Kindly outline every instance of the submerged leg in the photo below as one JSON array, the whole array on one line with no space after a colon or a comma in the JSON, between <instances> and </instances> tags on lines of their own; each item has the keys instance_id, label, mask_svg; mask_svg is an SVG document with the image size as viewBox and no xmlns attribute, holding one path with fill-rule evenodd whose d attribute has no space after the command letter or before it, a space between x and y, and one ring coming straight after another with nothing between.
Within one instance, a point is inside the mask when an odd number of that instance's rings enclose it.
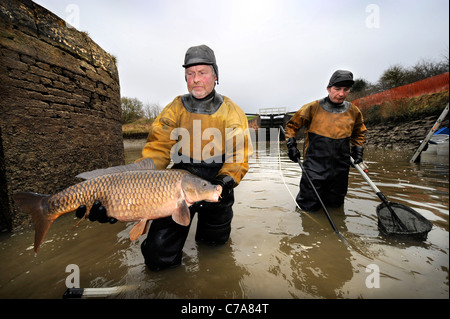
<instances>
[{"instance_id":1,"label":"submerged leg","mask_svg":"<svg viewBox=\"0 0 450 319\"><path fill-rule=\"evenodd\" d=\"M147 237L141 245L141 250L148 268L153 271L157 271L178 266L181 264L182 258L182 250L189 232L190 226L182 226L173 221L172 217L167 217L165 218L157 219L152 221L150 227Z\"/></svg>"}]
</instances>

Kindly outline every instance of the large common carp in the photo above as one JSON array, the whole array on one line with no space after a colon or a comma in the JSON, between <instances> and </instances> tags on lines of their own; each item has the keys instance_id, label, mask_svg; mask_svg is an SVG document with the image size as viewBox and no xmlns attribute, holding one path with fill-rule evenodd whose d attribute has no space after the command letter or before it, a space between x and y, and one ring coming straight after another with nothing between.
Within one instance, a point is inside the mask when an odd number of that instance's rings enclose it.
<instances>
[{"instance_id":1,"label":"large common carp","mask_svg":"<svg viewBox=\"0 0 450 319\"><path fill-rule=\"evenodd\" d=\"M130 239L135 240L147 230L149 220L170 216L179 224L187 226L190 222L189 206L198 201L218 202L222 189L221 185L214 185L186 171L173 169L155 170L152 160L143 160L138 163L114 167L83 173L77 176L86 180L65 189L53 195L45 195L27 192L20 192L13 195L14 202L24 211L32 215L35 231L34 251L37 251L53 221L61 215L75 211L80 205L86 205L86 218L94 202L98 200L106 209L108 216L124 222L139 221L130 231Z\"/></svg>"}]
</instances>

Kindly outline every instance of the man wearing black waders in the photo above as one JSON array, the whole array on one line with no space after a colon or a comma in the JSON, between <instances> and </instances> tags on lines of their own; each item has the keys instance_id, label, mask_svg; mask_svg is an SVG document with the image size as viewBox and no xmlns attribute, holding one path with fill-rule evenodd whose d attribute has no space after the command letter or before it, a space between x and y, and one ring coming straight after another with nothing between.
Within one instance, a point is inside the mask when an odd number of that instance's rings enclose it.
<instances>
[{"instance_id":1,"label":"man wearing black waders","mask_svg":"<svg viewBox=\"0 0 450 319\"><path fill-rule=\"evenodd\" d=\"M173 161L172 168L183 169L211 182L222 186L222 195L218 203L202 202L195 203L190 207L191 219L197 213L196 241L212 245L221 245L228 242L233 214L232 206L234 202L233 188L238 185L248 170L248 157L251 150L251 141L248 130L248 124L246 116L239 106L227 97L219 94L215 90L215 86L218 81L218 69L214 52L206 44L189 48L186 53L184 62L185 76L189 93L177 97L165 107L152 124L147 141L142 152L142 158L152 158L157 169L165 169ZM179 225L173 221L171 217L153 220L146 239L142 244L141 249L147 266L152 270L159 270L180 265L182 260L182 250L189 232L189 227Z\"/></svg>"},{"instance_id":2,"label":"man wearing black waders","mask_svg":"<svg viewBox=\"0 0 450 319\"><path fill-rule=\"evenodd\" d=\"M298 162L301 156L296 143L297 134L301 128L305 127L305 135L303 152L304 156L303 168L305 169L324 204L328 206L337 207L341 206L344 202L348 187L348 177L350 165L350 155L354 158L356 164L363 161L363 154L366 128L364 124L362 115L357 106L345 100L354 82L352 73L344 70L337 70L331 77L327 88L328 96L302 106L286 124L286 141L289 157L293 162ZM320 200L316 196L312 187L303 173L299 191L296 200L300 208L308 212L316 211L321 208Z\"/></svg>"},{"instance_id":3,"label":"man wearing black waders","mask_svg":"<svg viewBox=\"0 0 450 319\"><path fill-rule=\"evenodd\" d=\"M189 93L178 96L166 106L153 122L140 160L147 158L152 159L156 169L166 169L172 161L174 169L184 169L214 184L223 186L219 202L197 202L190 206L191 221L196 212L198 219L195 240L210 245L222 245L228 241L231 230L231 222L233 217L234 189L240 182L249 169L248 160L252 152L252 147L246 114L231 99L216 92L214 87L218 81L218 68L213 50L205 45L190 47L186 53L184 62L185 76ZM151 221L147 237L140 247L148 268L155 271L178 266L182 263L182 251L191 226L178 225L170 216ZM89 216L91 220L114 223L116 220L107 217L105 208L97 201L91 210ZM83 216L86 209L82 207L77 216Z\"/></svg>"}]
</instances>

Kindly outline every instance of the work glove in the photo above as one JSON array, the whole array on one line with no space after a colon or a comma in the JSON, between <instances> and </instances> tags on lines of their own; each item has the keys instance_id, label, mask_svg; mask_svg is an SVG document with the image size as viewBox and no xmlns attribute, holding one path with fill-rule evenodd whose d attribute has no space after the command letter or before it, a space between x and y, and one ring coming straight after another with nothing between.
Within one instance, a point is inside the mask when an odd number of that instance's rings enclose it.
<instances>
[{"instance_id":1,"label":"work glove","mask_svg":"<svg viewBox=\"0 0 450 319\"><path fill-rule=\"evenodd\" d=\"M109 222L111 224L117 223L117 219L113 217L108 217L107 214L106 207L102 206L101 202L96 200L92 206L89 213L88 218L91 222L96 221L100 223L105 223ZM85 205L81 205L77 208L76 213L77 218L82 218L86 213L86 207Z\"/></svg>"},{"instance_id":2,"label":"work glove","mask_svg":"<svg viewBox=\"0 0 450 319\"><path fill-rule=\"evenodd\" d=\"M288 150L288 155L290 159L294 162L298 163L301 157L300 152L297 147L296 139L292 137L286 141L286 143Z\"/></svg>"},{"instance_id":3,"label":"work glove","mask_svg":"<svg viewBox=\"0 0 450 319\"><path fill-rule=\"evenodd\" d=\"M364 148L360 146L352 146L351 153L352 158L354 159L354 163L355 165L363 162L363 154Z\"/></svg>"},{"instance_id":4,"label":"work glove","mask_svg":"<svg viewBox=\"0 0 450 319\"><path fill-rule=\"evenodd\" d=\"M231 176L227 175L218 175L210 182L213 184L222 186L222 192L220 198L223 199L227 197L231 192L235 186L236 184L234 180Z\"/></svg>"}]
</instances>

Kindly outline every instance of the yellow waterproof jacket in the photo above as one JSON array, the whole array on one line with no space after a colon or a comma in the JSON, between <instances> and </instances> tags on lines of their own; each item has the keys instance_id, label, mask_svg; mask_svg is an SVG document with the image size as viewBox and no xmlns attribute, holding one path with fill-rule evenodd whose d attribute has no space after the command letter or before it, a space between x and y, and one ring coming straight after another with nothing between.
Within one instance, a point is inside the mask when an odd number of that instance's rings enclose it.
<instances>
[{"instance_id":1,"label":"yellow waterproof jacket","mask_svg":"<svg viewBox=\"0 0 450 319\"><path fill-rule=\"evenodd\" d=\"M322 108L318 100L302 106L288 122L286 126L286 138L295 137L298 131L305 126L305 142L304 147L306 155L310 141L310 133L327 139L336 140L340 140L349 138L351 146L363 146L365 139L365 133L367 130L364 124L362 114L357 106L350 103L349 107L345 112L337 113L332 113Z\"/></svg>"},{"instance_id":2,"label":"yellow waterproof jacket","mask_svg":"<svg viewBox=\"0 0 450 319\"><path fill-rule=\"evenodd\" d=\"M230 175L234 180L237 186L249 169L248 160L252 153L252 147L246 115L231 99L223 96L223 102L214 114L205 114L189 112L183 105L181 96L177 96L171 103L166 106L152 124L147 140L142 152L142 158L152 158L157 169L164 169L170 164L171 160L175 163L184 162L202 163L208 165L221 165L218 175Z\"/></svg>"}]
</instances>

